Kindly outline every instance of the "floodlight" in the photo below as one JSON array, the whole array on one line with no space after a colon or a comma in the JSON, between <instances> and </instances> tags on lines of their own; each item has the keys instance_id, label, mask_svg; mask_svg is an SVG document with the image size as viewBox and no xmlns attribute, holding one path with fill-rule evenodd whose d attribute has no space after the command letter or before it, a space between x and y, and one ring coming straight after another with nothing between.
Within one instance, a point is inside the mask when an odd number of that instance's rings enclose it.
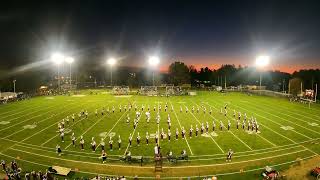
<instances>
[{"instance_id":1,"label":"floodlight","mask_svg":"<svg viewBox=\"0 0 320 180\"><path fill-rule=\"evenodd\" d=\"M53 62L58 65L62 63L64 60L64 56L60 53L54 53L50 56L52 57L50 58L52 62Z\"/></svg>"},{"instance_id":2,"label":"floodlight","mask_svg":"<svg viewBox=\"0 0 320 180\"><path fill-rule=\"evenodd\" d=\"M111 66L115 65L116 63L116 59L114 58L110 58L107 60L107 64Z\"/></svg>"},{"instance_id":3,"label":"floodlight","mask_svg":"<svg viewBox=\"0 0 320 180\"><path fill-rule=\"evenodd\" d=\"M268 65L270 61L270 57L265 55L260 55L262 56L258 56L256 59L256 66L261 67L267 66Z\"/></svg>"},{"instance_id":4,"label":"floodlight","mask_svg":"<svg viewBox=\"0 0 320 180\"><path fill-rule=\"evenodd\" d=\"M65 62L69 63L67 64L72 64L74 62L74 58L69 56L70 57L66 57L65 60Z\"/></svg>"},{"instance_id":5,"label":"floodlight","mask_svg":"<svg viewBox=\"0 0 320 180\"><path fill-rule=\"evenodd\" d=\"M150 56L148 60L149 64L149 65L154 66L158 65L160 62L160 61L159 57L155 56Z\"/></svg>"}]
</instances>

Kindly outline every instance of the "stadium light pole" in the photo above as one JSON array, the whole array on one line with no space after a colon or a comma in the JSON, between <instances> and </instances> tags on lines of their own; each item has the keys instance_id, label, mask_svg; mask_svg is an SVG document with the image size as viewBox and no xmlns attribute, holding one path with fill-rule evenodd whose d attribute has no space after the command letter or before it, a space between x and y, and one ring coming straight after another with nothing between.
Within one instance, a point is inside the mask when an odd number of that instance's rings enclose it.
<instances>
[{"instance_id":1,"label":"stadium light pole","mask_svg":"<svg viewBox=\"0 0 320 180\"><path fill-rule=\"evenodd\" d=\"M152 74L153 72L152 76L153 86L155 86L154 75L154 69L160 62L160 60L158 56L150 56L148 60L149 65L153 68L153 70Z\"/></svg>"},{"instance_id":2,"label":"stadium light pole","mask_svg":"<svg viewBox=\"0 0 320 180\"><path fill-rule=\"evenodd\" d=\"M113 67L116 63L116 59L111 57L111 59L110 57L107 61L107 63L110 67L110 79L111 83L110 81L111 85L110 83L111 87L113 83L113 75L112 77L113 73L112 75L113 71Z\"/></svg>"},{"instance_id":3,"label":"stadium light pole","mask_svg":"<svg viewBox=\"0 0 320 180\"><path fill-rule=\"evenodd\" d=\"M260 70L260 77L259 86L259 90L261 90L262 80L262 75L261 70L262 68L267 66L268 65L270 61L270 57L266 55L259 55L261 56L257 56L256 59L256 68L257 66Z\"/></svg>"},{"instance_id":4,"label":"stadium light pole","mask_svg":"<svg viewBox=\"0 0 320 180\"><path fill-rule=\"evenodd\" d=\"M16 80L13 80L13 88L15 94L16 91Z\"/></svg>"},{"instance_id":5,"label":"stadium light pole","mask_svg":"<svg viewBox=\"0 0 320 180\"><path fill-rule=\"evenodd\" d=\"M53 63L57 65L58 73L58 88L60 92L60 64L62 64L65 58L64 57L61 53L54 53L50 56L52 57L50 58Z\"/></svg>"},{"instance_id":6,"label":"stadium light pole","mask_svg":"<svg viewBox=\"0 0 320 180\"><path fill-rule=\"evenodd\" d=\"M72 77L71 79L72 73L71 68L73 61L74 63L74 58L69 56L70 57L66 57L65 59L65 63L66 61L69 65L69 75L70 87L72 83Z\"/></svg>"}]
</instances>

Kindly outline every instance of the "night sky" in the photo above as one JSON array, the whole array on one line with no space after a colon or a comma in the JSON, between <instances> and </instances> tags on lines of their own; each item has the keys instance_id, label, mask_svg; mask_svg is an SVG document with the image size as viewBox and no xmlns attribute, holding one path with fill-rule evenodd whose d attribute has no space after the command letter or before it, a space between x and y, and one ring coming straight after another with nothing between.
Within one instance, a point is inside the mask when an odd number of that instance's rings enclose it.
<instances>
[{"instance_id":1,"label":"night sky","mask_svg":"<svg viewBox=\"0 0 320 180\"><path fill-rule=\"evenodd\" d=\"M60 52L70 54L80 63L99 64L110 56L121 57L121 65L134 66L144 66L147 56L155 54L159 55L162 61L161 69L165 70L170 62L177 60L200 67L207 66L211 68L216 68L223 64L233 64L252 65L256 55L264 54L270 55L272 62L270 69L290 72L302 68L320 68L320 1L303 0L299 1L269 0L257 0L247 1L235 0L231 1L221 0L175 1L171 0L165 1L154 0L109 1L52 1L47 3L43 1L26 1L2 2L0 9L0 67L16 67L47 59L52 52Z\"/></svg>"}]
</instances>

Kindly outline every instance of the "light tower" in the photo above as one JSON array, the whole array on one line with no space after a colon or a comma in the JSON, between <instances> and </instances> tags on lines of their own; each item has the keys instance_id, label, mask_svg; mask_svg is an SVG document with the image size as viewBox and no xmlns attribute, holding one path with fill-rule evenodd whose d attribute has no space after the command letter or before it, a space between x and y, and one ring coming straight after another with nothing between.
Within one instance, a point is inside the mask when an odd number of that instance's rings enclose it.
<instances>
[{"instance_id":1,"label":"light tower","mask_svg":"<svg viewBox=\"0 0 320 180\"><path fill-rule=\"evenodd\" d=\"M256 67L259 68L260 72L259 88L259 90L261 90L262 78L262 74L261 70L265 67L270 63L270 57L266 55L259 55L261 56L257 56L256 59Z\"/></svg>"},{"instance_id":2,"label":"light tower","mask_svg":"<svg viewBox=\"0 0 320 180\"><path fill-rule=\"evenodd\" d=\"M53 53L51 56L50 60L55 64L57 65L58 73L58 88L60 91L60 64L62 64L65 58L61 53Z\"/></svg>"},{"instance_id":3,"label":"light tower","mask_svg":"<svg viewBox=\"0 0 320 180\"><path fill-rule=\"evenodd\" d=\"M154 77L154 69L160 62L160 60L158 56L150 56L148 60L149 65L153 68L152 74L152 78L153 86L155 86Z\"/></svg>"},{"instance_id":4,"label":"light tower","mask_svg":"<svg viewBox=\"0 0 320 180\"><path fill-rule=\"evenodd\" d=\"M107 62L107 63L110 67L110 82L111 80L110 84L112 87L113 81L113 76L112 75L113 71L113 67L116 63L116 59L112 57L108 59Z\"/></svg>"},{"instance_id":5,"label":"light tower","mask_svg":"<svg viewBox=\"0 0 320 180\"><path fill-rule=\"evenodd\" d=\"M69 75L70 87L72 83L72 77L71 79L72 74L71 67L74 61L74 58L69 56L70 57L66 57L65 59L65 63L66 61L69 65Z\"/></svg>"}]
</instances>

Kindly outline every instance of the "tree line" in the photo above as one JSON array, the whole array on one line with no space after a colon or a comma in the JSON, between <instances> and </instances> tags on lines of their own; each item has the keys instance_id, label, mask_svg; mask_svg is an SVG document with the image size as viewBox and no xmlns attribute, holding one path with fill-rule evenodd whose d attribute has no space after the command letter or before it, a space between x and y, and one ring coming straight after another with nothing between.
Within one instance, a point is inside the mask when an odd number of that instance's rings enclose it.
<instances>
[{"instance_id":1,"label":"tree line","mask_svg":"<svg viewBox=\"0 0 320 180\"><path fill-rule=\"evenodd\" d=\"M198 69L191 65L189 66L182 62L177 61L170 64L167 72L152 72L152 70L144 68L122 67L113 70L113 85L127 85L133 88L137 88L141 86L145 86L152 85L152 73L155 73L155 81L157 85L164 84L172 84L177 85L190 84L194 87L205 86L209 87L213 85L225 87L244 85L259 85L260 77L260 73L262 78L262 85L266 87L268 90L279 91L288 91L288 87L290 79L297 79L303 83L303 89L313 89L316 84L320 85L320 70L318 69L299 70L291 74L278 71L265 71L261 72L254 67L240 66L236 66L232 64L225 64L217 69L212 69L205 67ZM16 89L20 91L33 91L41 85L55 85L56 81L54 77L56 73L50 73L46 70L42 71L32 71L6 76L7 70L0 69L0 91L11 91L13 88L12 80L17 79ZM82 84L88 84L88 87L104 85L110 85L110 70L103 67L79 66L72 72L73 83Z\"/></svg>"}]
</instances>

